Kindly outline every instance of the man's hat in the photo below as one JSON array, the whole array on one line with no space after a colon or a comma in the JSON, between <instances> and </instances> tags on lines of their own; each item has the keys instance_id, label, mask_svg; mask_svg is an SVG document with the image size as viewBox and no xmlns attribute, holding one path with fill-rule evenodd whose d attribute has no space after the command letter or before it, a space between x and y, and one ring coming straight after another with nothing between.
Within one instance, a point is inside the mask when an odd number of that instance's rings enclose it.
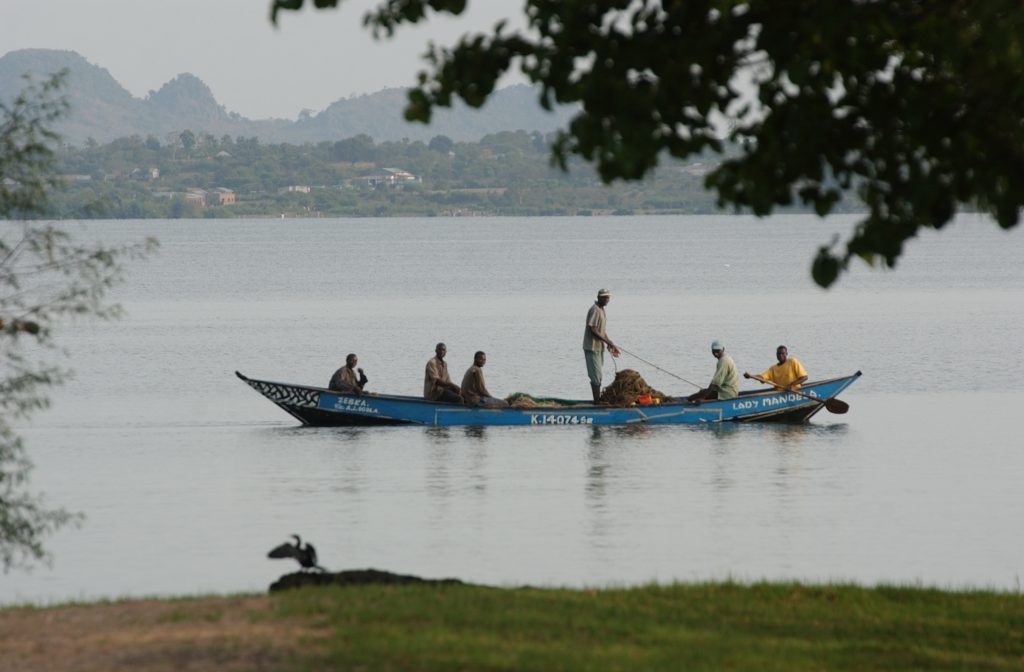
<instances>
[{"instance_id":1,"label":"man's hat","mask_svg":"<svg viewBox=\"0 0 1024 672\"><path fill-rule=\"evenodd\" d=\"M610 296L610 291L602 288L598 291L597 296L599 298L603 296Z\"/></svg>"},{"instance_id":2,"label":"man's hat","mask_svg":"<svg viewBox=\"0 0 1024 672\"><path fill-rule=\"evenodd\" d=\"M714 340L711 345L712 352L723 351L724 347L722 343L718 340Z\"/></svg>"}]
</instances>

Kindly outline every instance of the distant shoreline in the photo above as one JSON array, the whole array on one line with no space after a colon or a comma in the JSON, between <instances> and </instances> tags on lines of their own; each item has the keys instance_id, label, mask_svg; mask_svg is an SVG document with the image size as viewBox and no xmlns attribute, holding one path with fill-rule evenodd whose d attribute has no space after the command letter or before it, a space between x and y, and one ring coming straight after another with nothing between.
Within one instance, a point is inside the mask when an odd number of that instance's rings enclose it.
<instances>
[{"instance_id":1,"label":"distant shoreline","mask_svg":"<svg viewBox=\"0 0 1024 672\"><path fill-rule=\"evenodd\" d=\"M482 212L452 214L434 213L394 213L382 215L368 214L327 214L291 213L279 214L259 213L211 217L74 217L58 218L42 216L32 219L0 219L0 222L65 221L201 221L284 220L352 219L358 220L421 219L449 220L454 219L555 218L587 219L608 218L706 217L736 217L763 220L786 216L804 216L825 220L832 218L863 215L868 211L846 210L837 212L821 217L809 210L784 210L760 218L752 213L714 212L665 211L629 212L598 212L588 211L573 213L535 213L501 212L496 213ZM957 214L979 214L972 211L963 211Z\"/></svg>"}]
</instances>

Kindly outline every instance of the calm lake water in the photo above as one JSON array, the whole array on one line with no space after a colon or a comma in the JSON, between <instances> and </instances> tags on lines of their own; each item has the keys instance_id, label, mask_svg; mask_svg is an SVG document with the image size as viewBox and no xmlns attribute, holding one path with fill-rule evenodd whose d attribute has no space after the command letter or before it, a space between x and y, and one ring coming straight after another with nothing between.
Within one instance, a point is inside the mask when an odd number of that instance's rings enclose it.
<instances>
[{"instance_id":1,"label":"calm lake water","mask_svg":"<svg viewBox=\"0 0 1024 672\"><path fill-rule=\"evenodd\" d=\"M808 269L815 249L856 220L788 216L762 221L741 217L191 221L95 222L70 228L113 244L157 235L163 246L153 259L131 264L128 283L114 293L128 313L119 323L75 323L61 333L77 378L53 395L54 407L21 429L36 467L31 485L53 503L87 514L82 528L62 530L48 541L54 565L0 575L0 604L103 597L260 591L295 564L266 559L266 552L295 532L312 541L328 569L374 568L499 585L599 586L714 579L882 582L1019 590L1024 568L1024 451L1016 416L1024 402L1024 232L1003 232L981 217L964 216L945 232L911 241L896 273L858 266L828 293L813 286ZM234 370L259 378L324 385L349 351L358 353L373 390L417 395L436 341L447 342L452 375L459 380L477 348L488 351L487 382L492 392L586 397L589 391L580 344L585 314L600 286L612 289L608 334L627 349L691 381L706 383L714 367L708 343L720 338L741 369L758 373L773 362L775 346L784 342L816 379L864 370L864 377L842 396L852 409L844 416L820 413L809 426L633 427L306 429L235 378ZM637 369L655 388L680 395L693 388L625 355L617 365Z\"/></svg>"}]
</instances>

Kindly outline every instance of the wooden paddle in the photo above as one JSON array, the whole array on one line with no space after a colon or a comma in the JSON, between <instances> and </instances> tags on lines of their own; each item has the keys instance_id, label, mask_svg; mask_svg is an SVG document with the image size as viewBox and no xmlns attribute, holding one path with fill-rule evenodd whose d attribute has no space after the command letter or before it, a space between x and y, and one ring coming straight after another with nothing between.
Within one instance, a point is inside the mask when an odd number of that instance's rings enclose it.
<instances>
[{"instance_id":1,"label":"wooden paddle","mask_svg":"<svg viewBox=\"0 0 1024 672\"><path fill-rule=\"evenodd\" d=\"M765 384L771 385L778 389L788 391L816 402L824 404L825 408L830 412L836 414L845 414L849 409L849 405L844 401L834 398L821 399L808 394L803 393L797 390L788 390L784 387L774 382L768 381L757 375L751 375L750 377L759 381Z\"/></svg>"}]
</instances>

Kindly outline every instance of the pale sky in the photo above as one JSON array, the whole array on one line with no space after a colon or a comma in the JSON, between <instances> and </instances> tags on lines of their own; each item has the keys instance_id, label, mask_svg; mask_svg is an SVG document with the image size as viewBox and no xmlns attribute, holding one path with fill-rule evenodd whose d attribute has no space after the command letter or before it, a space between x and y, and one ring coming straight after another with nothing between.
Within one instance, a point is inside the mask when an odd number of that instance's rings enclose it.
<instances>
[{"instance_id":1,"label":"pale sky","mask_svg":"<svg viewBox=\"0 0 1024 672\"><path fill-rule=\"evenodd\" d=\"M497 21L508 17L510 26L523 26L522 0L470 0L468 13L458 19L435 16L423 25L401 29L392 40L375 41L361 23L366 10L384 0L346 0L336 10L281 12L276 30L269 21L270 0L0 0L0 54L24 48L46 48L76 51L92 63L108 70L130 93L141 98L181 73L190 72L208 84L217 100L229 110L254 119L277 117L294 119L304 107L319 112L335 100L355 94L373 93L383 88L412 86L424 65L421 59L429 41L450 45L463 33L490 29Z\"/></svg>"}]
</instances>

